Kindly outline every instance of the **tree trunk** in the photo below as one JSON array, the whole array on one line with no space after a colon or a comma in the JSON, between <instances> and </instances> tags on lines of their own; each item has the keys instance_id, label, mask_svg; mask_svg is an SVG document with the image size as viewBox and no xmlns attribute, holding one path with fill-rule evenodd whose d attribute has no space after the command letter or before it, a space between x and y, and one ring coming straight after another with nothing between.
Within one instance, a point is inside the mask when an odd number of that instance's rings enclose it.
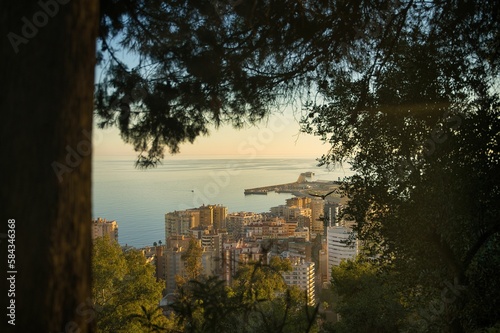
<instances>
[{"instance_id":1,"label":"tree trunk","mask_svg":"<svg viewBox=\"0 0 500 333\"><path fill-rule=\"evenodd\" d=\"M91 141L95 48L98 25L98 0L73 0L5 1L0 2L1 48L2 62L0 76L4 83L0 93L0 108L2 113L1 150L3 169L1 191L2 220L1 225L2 271L15 279L15 296L2 295L4 311L15 300L15 326L8 322L13 318L2 314L1 332L92 332L94 325L94 313L91 307L91 164ZM15 265L6 268L8 238L5 237L9 226L15 227ZM7 291L13 287L12 278L5 282ZM7 224L9 219L14 219L15 223Z\"/></svg>"}]
</instances>

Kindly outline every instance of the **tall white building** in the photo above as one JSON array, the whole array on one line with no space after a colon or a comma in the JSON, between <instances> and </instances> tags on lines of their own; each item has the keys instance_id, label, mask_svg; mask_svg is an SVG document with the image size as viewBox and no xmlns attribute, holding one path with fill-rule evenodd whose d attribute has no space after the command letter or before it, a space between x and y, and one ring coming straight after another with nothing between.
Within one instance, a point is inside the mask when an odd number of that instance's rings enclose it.
<instances>
[{"instance_id":1,"label":"tall white building","mask_svg":"<svg viewBox=\"0 0 500 333\"><path fill-rule=\"evenodd\" d=\"M354 240L352 244L348 244L347 241L349 240L352 233L352 229L342 226L332 226L327 228L327 251L328 259L327 276L327 280L330 281L331 277L331 266L338 266L342 260L354 259L358 252L358 241Z\"/></svg>"},{"instance_id":2,"label":"tall white building","mask_svg":"<svg viewBox=\"0 0 500 333\"><path fill-rule=\"evenodd\" d=\"M95 238L107 236L112 240L118 241L118 223L114 220L110 221L100 218L92 220L93 230L92 235L92 239L97 239Z\"/></svg>"}]
</instances>

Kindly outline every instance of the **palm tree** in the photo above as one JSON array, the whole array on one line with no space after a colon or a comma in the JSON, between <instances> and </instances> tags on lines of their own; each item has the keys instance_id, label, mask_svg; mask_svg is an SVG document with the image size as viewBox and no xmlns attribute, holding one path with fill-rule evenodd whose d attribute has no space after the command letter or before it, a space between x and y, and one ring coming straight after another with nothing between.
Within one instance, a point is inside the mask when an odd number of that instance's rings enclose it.
<instances>
[{"instance_id":1,"label":"palm tree","mask_svg":"<svg viewBox=\"0 0 500 333\"><path fill-rule=\"evenodd\" d=\"M161 319L163 315L161 311L163 310L160 307L148 309L145 306L141 305L142 312L139 314L133 314L127 317L131 320L136 320L142 327L147 329L147 332L164 332L168 329L166 327L155 324Z\"/></svg>"}]
</instances>

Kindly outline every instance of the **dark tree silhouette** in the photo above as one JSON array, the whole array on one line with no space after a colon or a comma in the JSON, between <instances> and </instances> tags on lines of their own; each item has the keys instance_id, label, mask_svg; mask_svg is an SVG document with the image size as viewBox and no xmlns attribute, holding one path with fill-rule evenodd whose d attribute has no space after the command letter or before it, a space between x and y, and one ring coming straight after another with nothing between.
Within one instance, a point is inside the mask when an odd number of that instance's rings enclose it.
<instances>
[{"instance_id":1,"label":"dark tree silhouette","mask_svg":"<svg viewBox=\"0 0 500 333\"><path fill-rule=\"evenodd\" d=\"M53 1L50 16L38 1L2 1L0 7L2 78L5 82L0 92L0 108L3 114L0 143L2 156L1 217L1 232L6 233L8 219L15 219L15 266L7 268L7 247L2 239L2 271L17 270L15 285L15 326L8 324L4 314L2 321L2 332L67 332L71 331L90 332L94 324L90 298L91 276L91 235L90 231L91 211L91 146L95 45L98 29L98 1ZM2 299L3 310L9 301L5 293Z\"/></svg>"},{"instance_id":2,"label":"dark tree silhouette","mask_svg":"<svg viewBox=\"0 0 500 333\"><path fill-rule=\"evenodd\" d=\"M338 70L347 66L364 65L345 62L351 52L363 54L366 50L359 46L368 30L367 22L373 20L386 36L378 35L375 42L380 44L383 36L391 41L404 24L409 4L388 2L376 3L371 1L351 2L338 1L308 2L284 0L272 1L233 1L167 2L157 0L145 2L124 1L117 4L105 1L101 23L99 58L105 73L96 86L96 108L101 127L118 126L125 141L132 144L139 154L137 165L144 167L155 165L163 158L165 148L174 153L178 152L180 143L194 140L197 136L208 133L208 124L230 123L238 127L261 120L283 103L290 103L298 96L309 96L329 82ZM125 51L138 56L132 65L120 58L118 51Z\"/></svg>"},{"instance_id":3,"label":"dark tree silhouette","mask_svg":"<svg viewBox=\"0 0 500 333\"><path fill-rule=\"evenodd\" d=\"M326 197L334 193L338 193L339 194L341 193L339 189L335 189L327 193L322 195L308 192L308 195L316 197L319 197L323 199L324 201Z\"/></svg>"},{"instance_id":4,"label":"dark tree silhouette","mask_svg":"<svg viewBox=\"0 0 500 333\"><path fill-rule=\"evenodd\" d=\"M324 85L324 100L310 105L309 114L303 117L303 130L320 136L331 145L330 151L322 157L321 163L328 164L349 160L357 173L342 187L346 196L351 199L343 215L358 222L356 230L358 237L371 247L371 254L395 271L403 286L400 291L409 298L408 305L421 330L458 332L471 331L495 325L500 319L497 309L500 287L491 273L500 256L500 172L498 134L500 130L500 92L498 88L500 37L499 4L492 1L447 1L443 2L407 1L402 13L403 24L395 31L382 30L383 39L369 37L360 43L367 48L367 54L353 53L350 60L359 65L354 69L338 69ZM455 283L457 297L453 302L443 299L443 286L447 283ZM430 317L422 314L437 301L442 308ZM353 312L348 320L353 320L361 313Z\"/></svg>"}]
</instances>

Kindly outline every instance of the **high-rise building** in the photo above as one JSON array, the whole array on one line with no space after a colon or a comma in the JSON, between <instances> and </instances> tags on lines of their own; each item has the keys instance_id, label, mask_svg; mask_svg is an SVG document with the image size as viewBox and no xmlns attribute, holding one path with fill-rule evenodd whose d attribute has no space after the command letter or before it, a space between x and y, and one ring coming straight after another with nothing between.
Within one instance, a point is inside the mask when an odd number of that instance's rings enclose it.
<instances>
[{"instance_id":1,"label":"high-rise building","mask_svg":"<svg viewBox=\"0 0 500 333\"><path fill-rule=\"evenodd\" d=\"M225 229L226 227L226 220L228 215L228 211L227 207L220 205L212 205L213 215L213 225L215 230Z\"/></svg>"},{"instance_id":2,"label":"high-rise building","mask_svg":"<svg viewBox=\"0 0 500 333\"><path fill-rule=\"evenodd\" d=\"M288 206L284 205L278 205L280 206L271 207L270 209L271 215L279 217L284 217L285 215L285 210L286 210Z\"/></svg>"},{"instance_id":3,"label":"high-rise building","mask_svg":"<svg viewBox=\"0 0 500 333\"><path fill-rule=\"evenodd\" d=\"M310 208L311 198L307 197L292 197L294 198L286 199L286 206L291 207L296 206L294 207L303 208Z\"/></svg>"},{"instance_id":4,"label":"high-rise building","mask_svg":"<svg viewBox=\"0 0 500 333\"><path fill-rule=\"evenodd\" d=\"M107 236L112 240L118 242L118 225L116 221L115 220L109 221L105 219L100 218L96 218L98 219L92 220L93 228L92 239L97 239L95 238Z\"/></svg>"},{"instance_id":5,"label":"high-rise building","mask_svg":"<svg viewBox=\"0 0 500 333\"><path fill-rule=\"evenodd\" d=\"M311 209L308 207L291 206L285 205L278 205L280 206L271 207L270 209L271 215L278 217L281 217L288 221L297 221L299 217L304 216L311 216Z\"/></svg>"},{"instance_id":6,"label":"high-rise building","mask_svg":"<svg viewBox=\"0 0 500 333\"><path fill-rule=\"evenodd\" d=\"M331 277L331 266L338 266L342 260L354 259L358 252L358 240L352 240L352 229L342 226L333 226L327 228L327 246L328 260L327 275L328 273L327 281L330 281Z\"/></svg>"},{"instance_id":7,"label":"high-rise building","mask_svg":"<svg viewBox=\"0 0 500 333\"><path fill-rule=\"evenodd\" d=\"M260 261L263 256L262 247L257 243L246 243L240 240L233 242L227 242L223 243L222 266L222 279L225 280L228 285L231 285L240 264L244 264L250 261L256 262Z\"/></svg>"},{"instance_id":8,"label":"high-rise building","mask_svg":"<svg viewBox=\"0 0 500 333\"><path fill-rule=\"evenodd\" d=\"M324 215L324 200L320 199L313 199L315 200L311 200L310 204L311 210L311 232L314 233L319 234L323 234L324 230L323 213Z\"/></svg>"},{"instance_id":9,"label":"high-rise building","mask_svg":"<svg viewBox=\"0 0 500 333\"><path fill-rule=\"evenodd\" d=\"M202 261L202 265L204 270L204 274L209 275L215 275L219 276L222 272L222 258L223 244L222 235L214 233L208 233L201 236L201 244L203 251Z\"/></svg>"},{"instance_id":10,"label":"high-rise building","mask_svg":"<svg viewBox=\"0 0 500 333\"><path fill-rule=\"evenodd\" d=\"M176 288L176 281L175 279L176 275L181 276L185 276L185 265L182 259L182 255L187 248L180 246L179 247L167 248L164 253L165 259L166 277L165 281L166 285L165 285L167 293L173 293Z\"/></svg>"},{"instance_id":11,"label":"high-rise building","mask_svg":"<svg viewBox=\"0 0 500 333\"><path fill-rule=\"evenodd\" d=\"M156 276L157 280L161 279L166 281L167 277L166 262L165 250L166 252L166 245L155 246L155 260Z\"/></svg>"},{"instance_id":12,"label":"high-rise building","mask_svg":"<svg viewBox=\"0 0 500 333\"><path fill-rule=\"evenodd\" d=\"M297 219L298 227L305 227L309 229L310 231L311 227L311 216L299 216Z\"/></svg>"},{"instance_id":13,"label":"high-rise building","mask_svg":"<svg viewBox=\"0 0 500 333\"><path fill-rule=\"evenodd\" d=\"M335 225L337 214L338 209L339 205L337 203L327 202L324 206L324 213L325 227L330 227Z\"/></svg>"},{"instance_id":14,"label":"high-rise building","mask_svg":"<svg viewBox=\"0 0 500 333\"><path fill-rule=\"evenodd\" d=\"M165 280L167 293L174 292L176 287L175 276L177 275L185 278L185 263L182 256L188 249L192 237L182 236L171 236L167 238L167 245L162 251L162 257L158 262L164 266L161 277ZM201 262L204 275L210 276L215 275L220 276L222 273L222 235L214 233L204 233L197 241L202 249L201 258Z\"/></svg>"},{"instance_id":15,"label":"high-rise building","mask_svg":"<svg viewBox=\"0 0 500 333\"><path fill-rule=\"evenodd\" d=\"M225 222L228 212L226 207L219 204L214 205L203 205L198 208L192 210L199 211L200 215L200 226L212 226L216 230L221 229L225 227Z\"/></svg>"},{"instance_id":16,"label":"high-rise building","mask_svg":"<svg viewBox=\"0 0 500 333\"><path fill-rule=\"evenodd\" d=\"M287 258L291 261L292 267L291 271L282 273L284 279L286 284L290 286L294 285L299 287L302 290L306 291L307 303L310 306L314 306L316 303L315 286L315 266L314 262L305 261L303 258L297 257L291 257Z\"/></svg>"},{"instance_id":17,"label":"high-rise building","mask_svg":"<svg viewBox=\"0 0 500 333\"><path fill-rule=\"evenodd\" d=\"M185 275L185 264L182 258L182 254L189 248L190 237L182 235L175 235L167 237L166 241L167 244L165 249L163 249L163 258L162 259L164 267L164 276L166 287L166 293L173 293L176 288L176 282L175 277L176 275L184 277Z\"/></svg>"},{"instance_id":18,"label":"high-rise building","mask_svg":"<svg viewBox=\"0 0 500 333\"><path fill-rule=\"evenodd\" d=\"M202 205L201 207L179 211L170 212L165 215L165 234L166 238L172 235L189 235L190 228L203 227L216 230L224 228L227 215L227 207L220 205Z\"/></svg>"},{"instance_id":19,"label":"high-rise building","mask_svg":"<svg viewBox=\"0 0 500 333\"><path fill-rule=\"evenodd\" d=\"M206 205L208 206L203 205L197 209L195 209L199 211L200 219L200 225L203 226L209 226L213 225L213 206L211 205Z\"/></svg>"},{"instance_id":20,"label":"high-rise building","mask_svg":"<svg viewBox=\"0 0 500 333\"><path fill-rule=\"evenodd\" d=\"M318 270L317 274L318 288L324 288L328 285L330 281L328 280L329 276L328 270L332 268L328 264L328 254L325 245L325 248L320 250L318 256Z\"/></svg>"},{"instance_id":21,"label":"high-rise building","mask_svg":"<svg viewBox=\"0 0 500 333\"><path fill-rule=\"evenodd\" d=\"M196 227L200 225L200 211L196 210L184 210L182 211L176 211L165 214L165 238L175 235L189 235L190 229Z\"/></svg>"},{"instance_id":22,"label":"high-rise building","mask_svg":"<svg viewBox=\"0 0 500 333\"><path fill-rule=\"evenodd\" d=\"M189 244L190 237L185 235L174 235L167 237L166 242L166 244L167 248L171 248L183 246L181 247L187 247Z\"/></svg>"},{"instance_id":23,"label":"high-rise building","mask_svg":"<svg viewBox=\"0 0 500 333\"><path fill-rule=\"evenodd\" d=\"M256 222L262 220L262 215L250 212L240 212L236 213L232 213L227 215L226 222L227 232L237 239L244 235L244 230L245 226L253 222Z\"/></svg>"}]
</instances>

